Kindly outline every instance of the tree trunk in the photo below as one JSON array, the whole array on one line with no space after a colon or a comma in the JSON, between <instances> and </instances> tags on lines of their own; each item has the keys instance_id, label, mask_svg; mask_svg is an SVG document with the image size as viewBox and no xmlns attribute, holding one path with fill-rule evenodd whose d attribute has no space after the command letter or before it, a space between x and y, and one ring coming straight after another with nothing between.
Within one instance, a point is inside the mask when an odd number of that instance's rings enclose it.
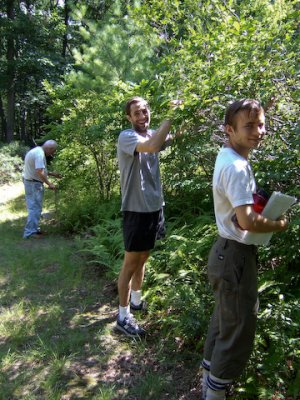
<instances>
[{"instance_id":1,"label":"tree trunk","mask_svg":"<svg viewBox=\"0 0 300 400\"><path fill-rule=\"evenodd\" d=\"M62 55L65 59L68 45L68 33L69 15L69 11L68 0L65 0L64 7L64 16L65 32L63 37L63 41L62 46L63 44L62 51Z\"/></svg>"},{"instance_id":2,"label":"tree trunk","mask_svg":"<svg viewBox=\"0 0 300 400\"><path fill-rule=\"evenodd\" d=\"M11 29L8 35L7 42L7 74L8 78L7 87L7 123L6 142L9 143L13 141L14 135L14 128L15 106L15 69L14 62L15 46L12 29ZM7 0L7 16L10 23L12 23L14 19L14 0Z\"/></svg>"},{"instance_id":3,"label":"tree trunk","mask_svg":"<svg viewBox=\"0 0 300 400\"><path fill-rule=\"evenodd\" d=\"M0 96L0 112L1 130L1 141L5 142L7 135L7 125L5 116L4 111L2 99Z\"/></svg>"},{"instance_id":4,"label":"tree trunk","mask_svg":"<svg viewBox=\"0 0 300 400\"><path fill-rule=\"evenodd\" d=\"M25 143L27 143L26 130L26 123L27 111L23 108L21 109L20 118L20 140Z\"/></svg>"}]
</instances>

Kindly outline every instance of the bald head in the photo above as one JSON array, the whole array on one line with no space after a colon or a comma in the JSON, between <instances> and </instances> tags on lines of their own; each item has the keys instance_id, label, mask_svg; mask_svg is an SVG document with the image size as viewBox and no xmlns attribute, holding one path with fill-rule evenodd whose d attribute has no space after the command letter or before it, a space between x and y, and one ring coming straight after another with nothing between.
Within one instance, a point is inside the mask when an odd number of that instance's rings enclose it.
<instances>
[{"instance_id":1,"label":"bald head","mask_svg":"<svg viewBox=\"0 0 300 400\"><path fill-rule=\"evenodd\" d=\"M47 156L52 155L54 154L57 149L58 145L56 141L54 140L47 140L42 146L42 147L44 151Z\"/></svg>"}]
</instances>

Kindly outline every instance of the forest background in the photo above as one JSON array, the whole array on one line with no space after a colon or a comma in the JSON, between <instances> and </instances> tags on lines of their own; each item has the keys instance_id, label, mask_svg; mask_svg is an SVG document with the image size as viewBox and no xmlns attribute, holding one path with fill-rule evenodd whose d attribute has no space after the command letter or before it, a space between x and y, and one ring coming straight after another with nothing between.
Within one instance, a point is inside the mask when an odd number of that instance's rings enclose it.
<instances>
[{"instance_id":1,"label":"forest background","mask_svg":"<svg viewBox=\"0 0 300 400\"><path fill-rule=\"evenodd\" d=\"M63 174L59 187L59 228L62 232L83 235L80 244L92 262L101 268L109 279L116 280L122 259L123 248L120 227L120 202L119 177L116 156L116 142L119 132L128 125L124 115L124 104L133 94L148 98L152 112L152 127L157 126L168 113L169 100L182 99L184 103L173 113L174 129L184 125L184 131L173 147L160 156L166 204L167 237L157 248L149 262L145 284L147 299L156 318L155 323L165 339L180 337L180 346L195 347L195 353L200 354L213 302L206 276L206 260L209 249L216 235L211 190L212 173L215 156L224 139L222 129L224 111L229 102L237 98L256 98L265 105L267 118L267 135L261 148L253 153L251 159L258 185L270 193L275 190L300 197L299 181L300 149L299 98L300 0L202 0L98 1L54 0L28 1L0 0L0 96L1 184L19 178L25 151L49 138L59 141L59 152L49 166ZM298 205L290 211L291 224L287 232L273 236L271 244L259 249L259 275L260 313L254 353L234 395L235 399L249 399L298 398L300 390L299 332L300 328L299 296L300 214Z\"/></svg>"}]
</instances>

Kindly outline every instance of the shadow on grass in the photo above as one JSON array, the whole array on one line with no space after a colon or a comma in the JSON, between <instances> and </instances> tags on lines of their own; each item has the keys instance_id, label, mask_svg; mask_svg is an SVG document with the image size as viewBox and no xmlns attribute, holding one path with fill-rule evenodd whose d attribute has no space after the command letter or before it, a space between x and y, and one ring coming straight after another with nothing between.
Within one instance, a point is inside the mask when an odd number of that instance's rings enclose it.
<instances>
[{"instance_id":1,"label":"shadow on grass","mask_svg":"<svg viewBox=\"0 0 300 400\"><path fill-rule=\"evenodd\" d=\"M21 236L26 218L22 217L0 223L0 298L1 302L0 315L0 355L1 359L0 382L1 390L0 399L90 399L126 399L130 400L151 399L197 399L200 393L190 381L191 370L195 370L195 360L190 359L188 363L179 362L174 365L174 354L165 352L159 345L160 338L155 335L142 341L129 339L116 333L114 329L117 309L117 295L116 282L107 282L101 269L88 265L78 252L74 241L54 232L44 238L24 240ZM9 203L9 212L21 212L24 208L23 195ZM181 384L174 385L174 380Z\"/></svg>"},{"instance_id":2,"label":"shadow on grass","mask_svg":"<svg viewBox=\"0 0 300 400\"><path fill-rule=\"evenodd\" d=\"M19 196L11 200L10 200L8 204L6 204L6 207L8 211L17 213L24 212L25 208L25 198L24 194L23 194Z\"/></svg>"}]
</instances>

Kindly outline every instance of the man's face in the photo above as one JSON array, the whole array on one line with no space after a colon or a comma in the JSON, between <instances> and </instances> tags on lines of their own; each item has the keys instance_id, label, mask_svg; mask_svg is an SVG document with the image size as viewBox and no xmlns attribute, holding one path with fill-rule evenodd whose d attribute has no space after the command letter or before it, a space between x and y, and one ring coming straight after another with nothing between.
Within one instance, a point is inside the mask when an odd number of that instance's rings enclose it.
<instances>
[{"instance_id":1,"label":"man's face","mask_svg":"<svg viewBox=\"0 0 300 400\"><path fill-rule=\"evenodd\" d=\"M235 151L247 159L250 150L258 147L265 133L265 117L263 109L258 113L253 111L243 110L238 112L235 118L235 125L226 125L225 129L229 136L229 140L230 144Z\"/></svg>"},{"instance_id":2,"label":"man's face","mask_svg":"<svg viewBox=\"0 0 300 400\"><path fill-rule=\"evenodd\" d=\"M150 123L150 111L148 106L146 102L143 101L131 104L130 111L130 115L127 115L128 120L130 121L134 130L139 133L146 133L149 127Z\"/></svg>"},{"instance_id":3,"label":"man's face","mask_svg":"<svg viewBox=\"0 0 300 400\"><path fill-rule=\"evenodd\" d=\"M54 156L55 153L57 149L56 147L48 146L50 147L46 147L45 150L45 154L48 156Z\"/></svg>"}]
</instances>

